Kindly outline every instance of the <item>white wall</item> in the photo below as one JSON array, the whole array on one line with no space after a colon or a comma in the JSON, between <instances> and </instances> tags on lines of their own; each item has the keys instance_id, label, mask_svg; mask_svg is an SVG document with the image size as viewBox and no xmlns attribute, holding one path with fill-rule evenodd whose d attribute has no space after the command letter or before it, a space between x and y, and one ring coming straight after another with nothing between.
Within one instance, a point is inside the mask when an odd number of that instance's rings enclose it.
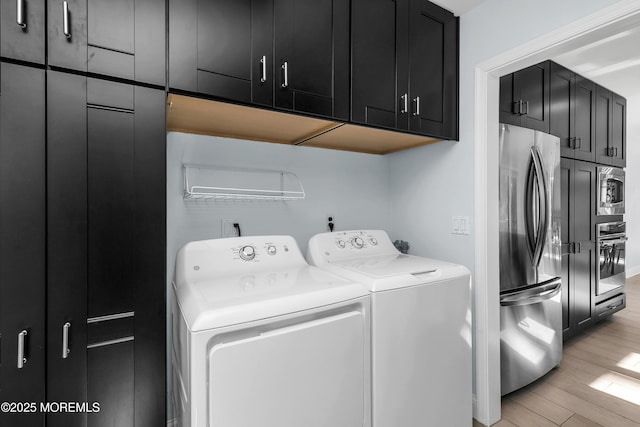
<instances>
[{"instance_id":1,"label":"white wall","mask_svg":"<svg viewBox=\"0 0 640 427\"><path fill-rule=\"evenodd\" d=\"M625 196L626 198L624 219L627 223L627 232L629 240L626 246L627 254L627 262L626 269L627 277L638 274L640 274L640 97L627 98L627 154L626 181Z\"/></svg>"},{"instance_id":2,"label":"white wall","mask_svg":"<svg viewBox=\"0 0 640 427\"><path fill-rule=\"evenodd\" d=\"M414 235L429 237L433 245L413 245L418 254L434 255L434 251L455 256L457 261L469 267L474 272L474 236L454 236L449 233L452 215L470 215L472 232L486 224L476 224L473 218L474 180L485 179L474 174L474 150L483 151L486 147L476 146L474 139L475 70L476 66L494 57L591 14L616 2L615 0L567 0L560 2L552 0L539 0L534 2L523 0L487 0L460 17L460 137L458 143L438 144L392 155L390 164L394 230L402 233L410 225ZM475 417L485 424L496 422L499 415L499 397L492 391L490 396L481 396L483 407L475 409ZM482 282L478 288L477 281L474 290L474 300L481 293L483 299L497 299L497 295L485 295L488 291L487 284ZM409 190L428 197L421 197L408 209L402 209L410 197ZM489 381L494 383L499 380L494 371L489 377ZM396 174L412 182L409 187ZM474 310L474 339L477 324ZM478 380L480 374L476 369L474 381ZM487 384L483 384L482 394L487 392ZM497 101L495 111L489 117L495 117L497 113ZM481 347L474 341L476 351ZM474 382L474 393L479 385ZM474 356L474 367L478 360Z\"/></svg>"},{"instance_id":3,"label":"white wall","mask_svg":"<svg viewBox=\"0 0 640 427\"><path fill-rule=\"evenodd\" d=\"M327 231L327 216L333 216L336 231L356 228L389 229L391 214L389 202L389 170L387 157L377 155L222 138L172 132L167 135L167 233L168 279L173 277L173 263L178 249L186 242L221 237L221 219L232 219L240 223L242 235L290 234L295 238L304 255L309 238L315 234ZM292 172L298 176L303 185L306 195L305 200L289 201L221 201L183 200L183 177L182 166L186 163L254 169L282 170Z\"/></svg>"}]
</instances>

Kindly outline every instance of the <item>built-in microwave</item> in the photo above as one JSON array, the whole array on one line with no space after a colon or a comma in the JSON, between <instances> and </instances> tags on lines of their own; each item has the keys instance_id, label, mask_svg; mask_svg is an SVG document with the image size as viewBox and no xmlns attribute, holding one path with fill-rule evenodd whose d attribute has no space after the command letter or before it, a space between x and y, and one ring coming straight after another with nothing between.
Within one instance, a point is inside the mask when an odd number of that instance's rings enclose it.
<instances>
[{"instance_id":1,"label":"built-in microwave","mask_svg":"<svg viewBox=\"0 0 640 427\"><path fill-rule=\"evenodd\" d=\"M621 169L613 167L597 167L598 182L597 203L597 215L620 215L625 213L625 203L624 192L625 172Z\"/></svg>"}]
</instances>

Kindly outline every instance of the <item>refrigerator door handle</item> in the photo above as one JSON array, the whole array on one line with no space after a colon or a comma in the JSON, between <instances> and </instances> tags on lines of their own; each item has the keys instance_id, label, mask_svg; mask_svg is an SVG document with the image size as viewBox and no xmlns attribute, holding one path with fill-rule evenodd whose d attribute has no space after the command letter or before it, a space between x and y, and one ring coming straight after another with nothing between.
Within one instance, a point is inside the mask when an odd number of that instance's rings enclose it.
<instances>
[{"instance_id":1,"label":"refrigerator door handle","mask_svg":"<svg viewBox=\"0 0 640 427\"><path fill-rule=\"evenodd\" d=\"M540 264L546 240L549 221L549 210L548 189L545 177L545 172L540 152L536 145L531 148L531 155L533 166L533 175L536 179L538 202L536 211L537 219L537 224L533 248L533 265L537 268ZM533 181L530 185L533 186Z\"/></svg>"},{"instance_id":2,"label":"refrigerator door handle","mask_svg":"<svg viewBox=\"0 0 640 427\"><path fill-rule=\"evenodd\" d=\"M508 294L500 297L500 302L501 306L516 306L536 304L550 299L556 296L561 290L561 279L557 278L551 282L544 285L533 288L529 288L525 290Z\"/></svg>"}]
</instances>

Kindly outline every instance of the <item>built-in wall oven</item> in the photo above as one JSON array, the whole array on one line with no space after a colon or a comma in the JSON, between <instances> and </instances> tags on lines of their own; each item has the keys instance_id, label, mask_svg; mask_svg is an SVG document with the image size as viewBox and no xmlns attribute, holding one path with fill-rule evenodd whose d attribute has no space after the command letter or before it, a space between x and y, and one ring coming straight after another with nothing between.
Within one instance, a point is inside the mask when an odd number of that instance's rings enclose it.
<instances>
[{"instance_id":1,"label":"built-in wall oven","mask_svg":"<svg viewBox=\"0 0 640 427\"><path fill-rule=\"evenodd\" d=\"M626 234L626 223L622 221L603 223L597 225L597 243L599 250L599 264L598 273L596 284L596 295L600 296L606 293L613 295L616 293L622 292L625 284L625 247L627 239Z\"/></svg>"},{"instance_id":2,"label":"built-in wall oven","mask_svg":"<svg viewBox=\"0 0 640 427\"><path fill-rule=\"evenodd\" d=\"M621 215L625 213L625 203L624 192L625 174L624 170L613 167L597 167L598 182L597 205L597 215Z\"/></svg>"}]
</instances>

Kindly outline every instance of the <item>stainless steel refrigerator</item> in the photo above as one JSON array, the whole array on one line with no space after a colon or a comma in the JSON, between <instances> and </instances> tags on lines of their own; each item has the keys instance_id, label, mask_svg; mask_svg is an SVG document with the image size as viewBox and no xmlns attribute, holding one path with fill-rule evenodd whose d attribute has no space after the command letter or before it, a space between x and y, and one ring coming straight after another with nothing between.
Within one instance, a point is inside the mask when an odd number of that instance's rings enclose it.
<instances>
[{"instance_id":1,"label":"stainless steel refrigerator","mask_svg":"<svg viewBox=\"0 0 640 427\"><path fill-rule=\"evenodd\" d=\"M500 123L499 210L500 219L499 234L501 342L501 390L503 395L518 389L538 379L560 363L562 355L561 249L560 145L559 138L541 132Z\"/></svg>"}]
</instances>

